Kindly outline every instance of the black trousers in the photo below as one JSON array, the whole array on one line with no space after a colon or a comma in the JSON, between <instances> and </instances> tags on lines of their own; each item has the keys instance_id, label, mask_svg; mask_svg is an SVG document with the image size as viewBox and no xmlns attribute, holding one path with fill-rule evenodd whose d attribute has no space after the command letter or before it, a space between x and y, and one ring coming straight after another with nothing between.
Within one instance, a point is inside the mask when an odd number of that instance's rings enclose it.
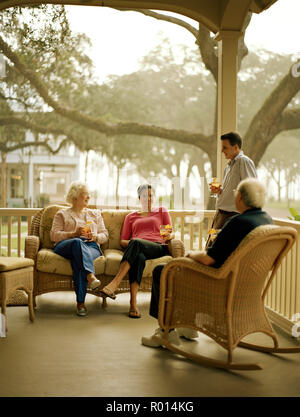
<instances>
[{"instance_id":1,"label":"black trousers","mask_svg":"<svg viewBox=\"0 0 300 417\"><path fill-rule=\"evenodd\" d=\"M122 258L121 262L126 261L130 264L129 277L130 283L136 282L140 285L142 279L144 268L145 268L146 260L159 258L163 256L169 255L168 245L164 245L160 243L141 239L132 239L126 249Z\"/></svg>"},{"instance_id":2,"label":"black trousers","mask_svg":"<svg viewBox=\"0 0 300 417\"><path fill-rule=\"evenodd\" d=\"M160 296L160 279L162 270L166 264L165 262L164 264L160 264L156 266L153 270L152 275L152 288L150 306L149 314L153 317L157 319L158 319L159 300Z\"/></svg>"}]
</instances>

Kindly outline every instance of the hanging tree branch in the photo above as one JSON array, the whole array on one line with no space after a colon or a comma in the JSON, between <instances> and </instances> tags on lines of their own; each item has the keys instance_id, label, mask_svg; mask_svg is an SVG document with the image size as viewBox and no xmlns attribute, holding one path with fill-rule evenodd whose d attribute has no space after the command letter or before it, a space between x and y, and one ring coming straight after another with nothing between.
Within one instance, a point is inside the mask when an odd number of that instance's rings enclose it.
<instances>
[{"instance_id":1,"label":"hanging tree branch","mask_svg":"<svg viewBox=\"0 0 300 417\"><path fill-rule=\"evenodd\" d=\"M150 125L141 124L133 122L106 123L99 118L94 118L74 109L68 107L54 99L49 93L47 87L36 71L31 70L22 63L18 56L4 40L0 35L0 49L12 63L14 63L15 67L31 84L48 105L54 109L60 115L89 128L104 134L108 136L113 135L122 135L129 134L159 137L170 140L186 143L200 147L206 152L209 152L211 145L207 136L200 133L189 132L184 130L171 129Z\"/></svg>"},{"instance_id":2,"label":"hanging tree branch","mask_svg":"<svg viewBox=\"0 0 300 417\"><path fill-rule=\"evenodd\" d=\"M187 30L197 39L198 31L195 27L181 19L169 15L165 15L161 13L155 12L151 10L145 9L131 9L119 8L115 8L116 10L121 11L134 11L153 18L175 24L182 27Z\"/></svg>"},{"instance_id":3,"label":"hanging tree branch","mask_svg":"<svg viewBox=\"0 0 300 417\"><path fill-rule=\"evenodd\" d=\"M49 145L48 140L40 141L31 141L19 143L14 144L9 146L7 143L4 143L0 142L0 151L5 153L9 153L19 149L24 149L32 146L35 147L40 147L40 146L45 148L52 154L57 154L68 142L69 144L69 139L67 138L63 140L62 140L57 148L53 148Z\"/></svg>"},{"instance_id":4,"label":"hanging tree branch","mask_svg":"<svg viewBox=\"0 0 300 417\"><path fill-rule=\"evenodd\" d=\"M286 108L292 99L300 90L300 77L295 77L292 72L293 64L289 72L281 80L272 92L267 98L259 110L253 118L244 137L245 141L245 152L252 158L255 163L258 163L263 155L267 147L272 141L276 135L284 130L295 129L299 128L299 119L300 109L286 109Z\"/></svg>"}]
</instances>

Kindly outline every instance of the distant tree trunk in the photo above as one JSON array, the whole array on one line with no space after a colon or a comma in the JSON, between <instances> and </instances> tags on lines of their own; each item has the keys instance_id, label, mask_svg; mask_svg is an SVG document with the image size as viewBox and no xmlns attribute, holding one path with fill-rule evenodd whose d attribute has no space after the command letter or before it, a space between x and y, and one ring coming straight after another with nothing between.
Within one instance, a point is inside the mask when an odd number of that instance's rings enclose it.
<instances>
[{"instance_id":1,"label":"distant tree trunk","mask_svg":"<svg viewBox=\"0 0 300 417\"><path fill-rule=\"evenodd\" d=\"M281 199L281 187L282 189L281 182L281 172L282 172L279 168L278 173L278 180L277 184L278 190L278 200L280 203Z\"/></svg>"},{"instance_id":2,"label":"distant tree trunk","mask_svg":"<svg viewBox=\"0 0 300 417\"><path fill-rule=\"evenodd\" d=\"M1 207L6 207L7 205L7 189L6 185L7 181L7 174L6 176L7 166L6 161L7 155L6 153L1 151Z\"/></svg>"},{"instance_id":3,"label":"distant tree trunk","mask_svg":"<svg viewBox=\"0 0 300 417\"><path fill-rule=\"evenodd\" d=\"M119 185L120 173L120 169L118 165L115 167L117 168L116 185L115 193L116 201L115 199L116 203L116 208L119 209Z\"/></svg>"},{"instance_id":4,"label":"distant tree trunk","mask_svg":"<svg viewBox=\"0 0 300 417\"><path fill-rule=\"evenodd\" d=\"M87 185L87 181L88 167L88 161L89 151L86 152L85 163L84 176L84 180Z\"/></svg>"}]
</instances>

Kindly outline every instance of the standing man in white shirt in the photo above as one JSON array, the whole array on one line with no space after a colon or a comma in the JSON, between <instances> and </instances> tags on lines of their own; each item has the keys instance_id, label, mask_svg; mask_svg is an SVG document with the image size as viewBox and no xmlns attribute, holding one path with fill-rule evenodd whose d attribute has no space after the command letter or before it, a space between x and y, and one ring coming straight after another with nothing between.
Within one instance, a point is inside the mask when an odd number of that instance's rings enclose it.
<instances>
[{"instance_id":1,"label":"standing man in white shirt","mask_svg":"<svg viewBox=\"0 0 300 417\"><path fill-rule=\"evenodd\" d=\"M224 171L222 187L218 188L211 186L211 192L218 194L216 201L216 213L213 220L212 228L217 229L221 229L227 220L234 215L238 214L236 210L235 203L234 190L236 190L239 183L243 180L250 177L258 178L255 166L252 160L243 153L242 149L242 140L239 134L235 132L229 132L221 136L222 146L222 151L224 154L226 159L230 159Z\"/></svg>"}]
</instances>

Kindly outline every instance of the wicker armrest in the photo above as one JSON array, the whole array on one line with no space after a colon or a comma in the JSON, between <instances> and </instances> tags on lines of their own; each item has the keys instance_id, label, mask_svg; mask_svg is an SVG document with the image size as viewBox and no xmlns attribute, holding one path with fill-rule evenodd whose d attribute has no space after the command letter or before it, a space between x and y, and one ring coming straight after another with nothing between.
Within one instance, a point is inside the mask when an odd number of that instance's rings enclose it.
<instances>
[{"instance_id":1,"label":"wicker armrest","mask_svg":"<svg viewBox=\"0 0 300 417\"><path fill-rule=\"evenodd\" d=\"M212 278L219 279L223 279L227 277L228 273L224 273L224 268L214 268L210 266L205 265L195 261L190 258L186 257L179 257L172 260L167 264L163 270L163 275L167 275L168 271L172 268L177 267L185 269L188 269L201 274Z\"/></svg>"},{"instance_id":2,"label":"wicker armrest","mask_svg":"<svg viewBox=\"0 0 300 417\"><path fill-rule=\"evenodd\" d=\"M168 242L168 243L170 254L171 254L173 258L183 257L185 253L185 250L184 245L182 241L178 239L173 239Z\"/></svg>"},{"instance_id":3,"label":"wicker armrest","mask_svg":"<svg viewBox=\"0 0 300 417\"><path fill-rule=\"evenodd\" d=\"M36 261L36 259L39 248L40 242L40 240L38 236L27 236L25 239L25 257L34 260L35 263Z\"/></svg>"}]
</instances>

